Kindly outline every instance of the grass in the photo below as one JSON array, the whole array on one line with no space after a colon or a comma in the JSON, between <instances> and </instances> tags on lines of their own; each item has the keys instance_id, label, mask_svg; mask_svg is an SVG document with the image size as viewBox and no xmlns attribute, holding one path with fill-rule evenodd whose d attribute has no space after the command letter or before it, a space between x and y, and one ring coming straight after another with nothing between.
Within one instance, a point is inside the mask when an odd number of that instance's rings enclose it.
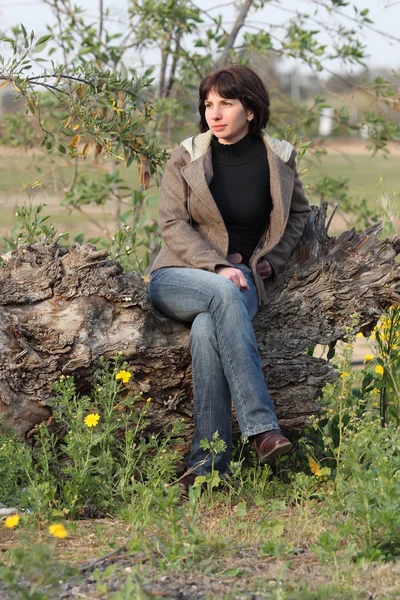
<instances>
[{"instance_id":1,"label":"grass","mask_svg":"<svg viewBox=\"0 0 400 600\"><path fill-rule=\"evenodd\" d=\"M46 151L37 150L31 153L20 152L13 150L11 157L0 151L0 233L8 236L15 223L16 206L21 206L29 198L23 186L37 180L41 181L42 185L37 189L35 202L45 204L42 216L51 216L51 221L58 230L63 231L67 230L73 234L84 232L86 238L101 235L113 236L114 230L112 223L115 210L112 201L108 201L104 206L91 205L82 207L82 212L60 205L65 193L69 189L74 178L74 166L63 158L50 156ZM78 162L78 173L87 173L89 182L97 181L102 174L111 173L115 166L111 161L105 161L101 159L98 165ZM138 169L134 163L128 170L123 163L119 168L123 184L135 190L139 189ZM153 179L147 192L148 200L147 210L149 218L156 218L159 189ZM124 204L121 211L128 210L129 206Z\"/></svg>"},{"instance_id":2,"label":"grass","mask_svg":"<svg viewBox=\"0 0 400 600\"><path fill-rule=\"evenodd\" d=\"M376 156L351 154L352 155L342 155L331 153L321 158L321 162L314 160L307 159L301 164L301 168L306 168L307 172L303 178L305 185L314 185L317 179L326 176L349 179L349 192L355 198L365 198L373 205L382 192L379 182L381 172L384 178L385 187L389 197L395 192L400 192L398 171L399 157L398 153L392 154L387 158L380 154ZM309 199L314 200L311 194Z\"/></svg>"},{"instance_id":3,"label":"grass","mask_svg":"<svg viewBox=\"0 0 400 600\"><path fill-rule=\"evenodd\" d=\"M67 539L57 541L53 559L75 566L81 574L71 580L79 596L94 599L113 598L118 590L129 589L134 581L136 592L121 597L140 599L161 597L166 598L242 599L263 598L274 600L310 600L381 599L398 598L400 593L400 562L383 564L369 562L353 563L338 553L329 560L321 560L315 548L319 533L329 527L329 523L321 521L320 510L316 502L307 502L300 506L288 506L279 510L273 509L272 514L283 522L283 532L272 554L263 550L270 538L266 530L262 531L262 524L272 518L267 503L259 508L249 505L247 516L240 516L224 495L218 495L215 504L201 507L201 524L198 528L203 539L201 553L194 561L189 553L180 560L169 560L163 553L166 549L156 544L159 533L155 527L151 528L152 544L133 542L137 534L127 520L111 519L75 522ZM0 547L3 551L3 560L7 564L9 551L19 543L17 532L0 528ZM48 536L44 527L38 534L36 542L44 542ZM49 598L58 598L54 593Z\"/></svg>"},{"instance_id":4,"label":"grass","mask_svg":"<svg viewBox=\"0 0 400 600\"><path fill-rule=\"evenodd\" d=\"M64 190L68 189L73 179L73 167L63 159L39 150L29 153L13 150L11 156L4 152L0 152L0 219L2 233L9 232L15 221L15 207L22 204L28 197L22 186L39 178L43 183L36 196L36 201L46 204L45 215L50 215L56 228L73 232L84 231L86 237L102 235L108 227L112 236L112 229L109 225L114 211L112 203L108 202L103 211L96 206L84 207L88 214L100 223L98 228L87 219L85 215L74 210L70 211L60 205ZM320 198L312 191L317 180L325 176L345 179L349 179L349 194L357 200L365 197L370 207L376 207L376 202L382 193L382 186L379 182L381 173L384 179L384 188L391 199L399 192L398 175L398 157L395 152L386 158L382 155L372 156L364 154L364 148L360 147L361 154L354 153L347 155L331 152L320 160L305 157L301 164L302 178L311 202L319 205ZM134 164L127 170L124 165L120 165L120 172L125 184L135 189L139 187L137 166ZM153 180L147 194L149 195L148 212L150 218L156 218L159 189ZM89 163L79 163L79 171L87 171L90 182L99 178L99 169ZM98 164L101 172L110 172L114 166L110 161L101 160ZM343 227L343 223L339 223L338 228Z\"/></svg>"}]
</instances>

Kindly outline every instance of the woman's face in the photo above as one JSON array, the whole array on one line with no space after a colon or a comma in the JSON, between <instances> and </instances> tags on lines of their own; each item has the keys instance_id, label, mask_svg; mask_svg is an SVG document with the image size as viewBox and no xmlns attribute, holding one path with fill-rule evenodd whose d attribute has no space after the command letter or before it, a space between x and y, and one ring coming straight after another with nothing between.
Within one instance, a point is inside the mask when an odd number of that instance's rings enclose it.
<instances>
[{"instance_id":1,"label":"woman's face","mask_svg":"<svg viewBox=\"0 0 400 600\"><path fill-rule=\"evenodd\" d=\"M220 143L225 144L231 144L235 143L244 137L249 132L249 124L253 117L253 112L244 108L239 99L227 99L221 97L211 89L205 102L205 118L208 125L213 134L217 137Z\"/></svg>"}]
</instances>

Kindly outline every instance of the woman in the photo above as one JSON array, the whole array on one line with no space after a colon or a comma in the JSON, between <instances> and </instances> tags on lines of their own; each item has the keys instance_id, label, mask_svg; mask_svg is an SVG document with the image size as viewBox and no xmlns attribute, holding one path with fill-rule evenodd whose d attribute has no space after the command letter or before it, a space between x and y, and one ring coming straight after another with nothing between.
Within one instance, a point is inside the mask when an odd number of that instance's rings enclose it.
<instances>
[{"instance_id":1,"label":"woman","mask_svg":"<svg viewBox=\"0 0 400 600\"><path fill-rule=\"evenodd\" d=\"M149 288L150 299L157 309L170 318L192 323L190 338L193 372L195 429L189 462L194 474L185 480L188 486L198 474L207 474L211 468L211 456L199 446L204 437L210 440L216 430L226 444L226 451L216 458L215 467L222 475L228 472L231 443L231 400L235 405L237 417L243 437L250 438L262 463L270 462L277 455L291 452L291 442L281 434L272 402L263 375L251 320L268 298L268 282L282 272L289 257L301 236L310 210L295 164L296 151L288 142L275 140L262 131L269 119L269 95L259 77L247 67L235 65L205 77L199 89L200 134L183 141L172 153L164 171L159 209L160 228L164 244L153 265Z\"/></svg>"}]
</instances>

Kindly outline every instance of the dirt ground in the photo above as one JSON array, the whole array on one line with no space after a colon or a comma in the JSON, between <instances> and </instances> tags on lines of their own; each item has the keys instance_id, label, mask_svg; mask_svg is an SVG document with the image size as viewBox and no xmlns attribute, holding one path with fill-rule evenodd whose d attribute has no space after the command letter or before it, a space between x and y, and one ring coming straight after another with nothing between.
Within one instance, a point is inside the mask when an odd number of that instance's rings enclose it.
<instances>
[{"instance_id":1,"label":"dirt ground","mask_svg":"<svg viewBox=\"0 0 400 600\"><path fill-rule=\"evenodd\" d=\"M301 546L294 548L284 556L263 556L258 545L250 542L231 547L210 549L210 555L192 563L190 559L167 564L159 551L129 550L130 526L120 521L106 520L76 521L76 530L66 539L58 541L57 558L76 567L77 576L61 579L58 592L50 594L50 600L109 599L120 590L119 600L144 600L154 598L162 598L174 600L256 600L260 599L281 600L333 600L359 599L364 600L400 599L400 561L392 563L371 563L366 568L319 562L313 551L312 546L306 538ZM16 535L2 528L0 532L0 548L3 560L7 561L7 550L16 544ZM216 505L212 515L205 516L202 526L206 529L228 510ZM0 582L0 600L13 600L18 597L9 594ZM107 552L107 536L115 549ZM287 509L285 519L291 519L291 511Z\"/></svg>"}]
</instances>

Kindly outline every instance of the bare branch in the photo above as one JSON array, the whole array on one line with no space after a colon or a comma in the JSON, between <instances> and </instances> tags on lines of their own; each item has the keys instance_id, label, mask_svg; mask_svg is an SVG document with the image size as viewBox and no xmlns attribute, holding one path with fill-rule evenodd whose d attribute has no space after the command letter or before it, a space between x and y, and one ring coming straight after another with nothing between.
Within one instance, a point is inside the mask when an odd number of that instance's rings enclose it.
<instances>
[{"instance_id":1,"label":"bare branch","mask_svg":"<svg viewBox=\"0 0 400 600\"><path fill-rule=\"evenodd\" d=\"M103 0L99 0L99 27L98 38L100 42L102 38L103 28L103 23L104 15L103 4Z\"/></svg>"}]
</instances>

